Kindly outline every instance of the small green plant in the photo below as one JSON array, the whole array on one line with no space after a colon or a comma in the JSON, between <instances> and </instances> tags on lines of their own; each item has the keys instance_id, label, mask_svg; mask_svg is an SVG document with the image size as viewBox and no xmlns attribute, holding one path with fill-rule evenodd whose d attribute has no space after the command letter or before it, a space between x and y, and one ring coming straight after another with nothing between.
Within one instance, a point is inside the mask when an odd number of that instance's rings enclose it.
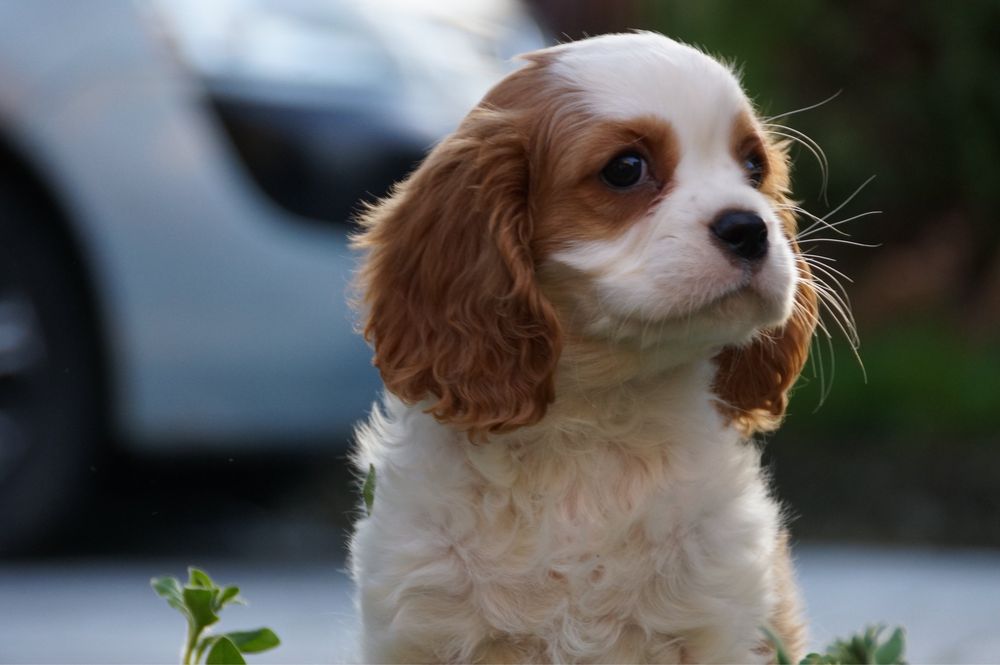
<instances>
[{"instance_id":1,"label":"small green plant","mask_svg":"<svg viewBox=\"0 0 1000 665\"><path fill-rule=\"evenodd\" d=\"M362 495L366 508L367 515L371 515L374 499L376 480L376 474L374 465L370 463L368 473L364 481L362 488Z\"/></svg>"},{"instance_id":2,"label":"small green plant","mask_svg":"<svg viewBox=\"0 0 1000 665\"><path fill-rule=\"evenodd\" d=\"M839 639L829 646L824 654L811 653L801 660L799 665L904 665L905 634L903 628L896 628L887 640L881 641L881 635L886 627L880 625L867 627L864 632L855 635L846 640ZM774 647L777 665L792 665L782 642L774 633L765 628L763 632Z\"/></svg>"},{"instance_id":3,"label":"small green plant","mask_svg":"<svg viewBox=\"0 0 1000 665\"><path fill-rule=\"evenodd\" d=\"M263 652L279 645L280 641L276 634L268 628L217 634L207 632L210 627L219 621L219 611L228 604L245 604L236 586L219 587L204 571L190 566L188 583L183 584L175 577L156 577L151 579L151 585L155 592L181 613L187 620L188 629L181 656L181 665L195 665L200 662L209 665L241 665L245 663L243 654Z\"/></svg>"}]
</instances>

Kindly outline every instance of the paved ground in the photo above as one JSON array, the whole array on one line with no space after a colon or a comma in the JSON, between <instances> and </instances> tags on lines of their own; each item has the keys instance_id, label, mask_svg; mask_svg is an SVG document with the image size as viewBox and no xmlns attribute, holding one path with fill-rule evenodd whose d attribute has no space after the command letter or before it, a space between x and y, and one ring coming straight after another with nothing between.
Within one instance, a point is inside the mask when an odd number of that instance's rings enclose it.
<instances>
[{"instance_id":1,"label":"paved ground","mask_svg":"<svg viewBox=\"0 0 1000 665\"><path fill-rule=\"evenodd\" d=\"M914 663L975 663L1000 661L1000 552L895 550L810 546L798 549L799 569L811 616L814 647L875 621L907 626L909 635L908 659ZM0 563L0 663L174 663L183 630L182 619L152 594L147 581L152 574L182 574L187 561L115 560L103 558L40 563ZM335 564L242 563L231 558L198 562L222 582L239 582L251 605L227 610L222 625L237 629L269 624L285 641L279 649L251 662L298 663L350 661L356 637L356 617L351 603L349 583Z\"/></svg>"},{"instance_id":2,"label":"paved ground","mask_svg":"<svg viewBox=\"0 0 1000 665\"><path fill-rule=\"evenodd\" d=\"M907 659L912 663L1000 663L1000 551L875 550L852 548L813 547L799 548L799 569L811 620L812 648L818 648L867 624L882 622L891 626L902 625L907 629Z\"/></svg>"}]
</instances>

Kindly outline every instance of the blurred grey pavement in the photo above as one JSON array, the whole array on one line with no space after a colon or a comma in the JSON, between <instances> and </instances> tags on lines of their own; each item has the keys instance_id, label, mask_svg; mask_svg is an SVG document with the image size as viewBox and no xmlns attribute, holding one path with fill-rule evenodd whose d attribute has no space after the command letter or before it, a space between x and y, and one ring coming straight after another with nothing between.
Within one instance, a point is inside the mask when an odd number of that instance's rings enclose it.
<instances>
[{"instance_id":1,"label":"blurred grey pavement","mask_svg":"<svg viewBox=\"0 0 1000 665\"><path fill-rule=\"evenodd\" d=\"M298 663L351 662L358 633L351 588L341 563L262 563L220 559L196 561L79 559L75 560L0 564L0 663L175 663L184 628L182 619L150 590L148 580L153 575L172 574L181 577L188 562L203 566L221 583L239 583L250 605L225 610L220 626L224 629L246 629L268 625L284 640L282 646L249 662ZM907 659L912 663L979 663L1000 661L1000 552L897 549L809 545L797 549L798 568L811 620L811 649L823 648L833 637L846 636L872 622L906 626L908 637Z\"/></svg>"}]
</instances>

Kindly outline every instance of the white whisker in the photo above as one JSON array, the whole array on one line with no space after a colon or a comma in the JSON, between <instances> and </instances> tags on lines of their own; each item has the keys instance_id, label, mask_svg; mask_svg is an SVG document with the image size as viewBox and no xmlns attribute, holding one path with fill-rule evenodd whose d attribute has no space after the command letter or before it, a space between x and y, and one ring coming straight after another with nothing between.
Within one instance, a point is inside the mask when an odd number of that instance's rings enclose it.
<instances>
[{"instance_id":1,"label":"white whisker","mask_svg":"<svg viewBox=\"0 0 1000 665\"><path fill-rule=\"evenodd\" d=\"M834 380L836 371L836 357L833 346L832 337L828 336L826 339L826 345L829 352L830 364L829 378L825 383L821 382L821 387L820 396L818 403L814 412L819 410L825 402L832 390Z\"/></svg>"},{"instance_id":2,"label":"white whisker","mask_svg":"<svg viewBox=\"0 0 1000 665\"><path fill-rule=\"evenodd\" d=\"M869 184L877 177L872 175L854 190L842 203L822 217L825 220L835 214L849 203Z\"/></svg>"},{"instance_id":3,"label":"white whisker","mask_svg":"<svg viewBox=\"0 0 1000 665\"><path fill-rule=\"evenodd\" d=\"M765 120L770 123L780 119L821 107L837 98L843 91L839 90L829 97L817 103L804 107L803 107L766 118Z\"/></svg>"},{"instance_id":4,"label":"white whisker","mask_svg":"<svg viewBox=\"0 0 1000 665\"><path fill-rule=\"evenodd\" d=\"M835 238L808 238L804 239L798 238L803 243L835 243L867 248L878 248L883 245L880 243L866 243Z\"/></svg>"},{"instance_id":5,"label":"white whisker","mask_svg":"<svg viewBox=\"0 0 1000 665\"><path fill-rule=\"evenodd\" d=\"M812 263L807 260L807 262L813 267L819 268L825 271L829 271L846 280L850 283L854 283L854 280L839 270L825 263ZM835 261L835 259L826 259L826 257L820 257L815 255L803 254L801 255L810 259L825 259L831 261Z\"/></svg>"},{"instance_id":6,"label":"white whisker","mask_svg":"<svg viewBox=\"0 0 1000 665\"><path fill-rule=\"evenodd\" d=\"M823 228L827 228L849 237L849 234L841 231L838 227L844 224L855 220L873 215L883 214L881 210L871 210L836 222L830 223L823 220L823 226L811 225L798 234L796 238L798 240L806 238L814 234Z\"/></svg>"},{"instance_id":7,"label":"white whisker","mask_svg":"<svg viewBox=\"0 0 1000 665\"><path fill-rule=\"evenodd\" d=\"M860 345L860 340L857 334L855 323L849 309L831 290L817 289L820 301L831 315L835 324L845 336L855 356ZM859 364L863 368L860 357L857 357Z\"/></svg>"},{"instance_id":8,"label":"white whisker","mask_svg":"<svg viewBox=\"0 0 1000 665\"><path fill-rule=\"evenodd\" d=\"M805 228L797 234L796 239L799 239L803 234L810 233L818 226L825 227L845 237L849 237L849 234L841 230L837 229L835 224L832 224L808 211L798 206L791 204L784 204L776 206L780 210L789 210L800 214L814 220L814 223Z\"/></svg>"},{"instance_id":9,"label":"white whisker","mask_svg":"<svg viewBox=\"0 0 1000 665\"><path fill-rule=\"evenodd\" d=\"M765 130L770 134L785 138L802 146L810 152L817 161L820 169L822 182L821 187L821 195L825 197L825 193L828 180L828 166L825 154L819 146L811 139L805 140L794 134L781 132L773 128L777 126L772 126Z\"/></svg>"},{"instance_id":10,"label":"white whisker","mask_svg":"<svg viewBox=\"0 0 1000 665\"><path fill-rule=\"evenodd\" d=\"M820 195L826 203L826 195L829 178L829 161L821 146L817 142L802 131L784 125L769 123L763 125L768 132L783 137L799 144L808 149L816 159L821 173L821 184Z\"/></svg>"}]
</instances>

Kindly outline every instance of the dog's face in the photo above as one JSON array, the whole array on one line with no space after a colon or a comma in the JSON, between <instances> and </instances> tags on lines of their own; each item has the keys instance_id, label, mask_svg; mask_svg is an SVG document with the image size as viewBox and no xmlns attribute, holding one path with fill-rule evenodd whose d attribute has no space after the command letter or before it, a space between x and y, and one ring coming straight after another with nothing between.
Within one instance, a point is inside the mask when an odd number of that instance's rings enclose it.
<instances>
[{"instance_id":1,"label":"dog's face","mask_svg":"<svg viewBox=\"0 0 1000 665\"><path fill-rule=\"evenodd\" d=\"M793 229L780 214L787 177L784 155L770 146L739 84L728 69L694 49L651 34L597 38L548 51L541 73L548 94L563 98L543 153L536 157L535 234L549 242L539 264L546 282L558 283L564 321L570 315L577 333L663 347L666 361L682 362L730 344L745 344L763 328L784 323L792 312L797 274L790 238Z\"/></svg>"},{"instance_id":2,"label":"dog's face","mask_svg":"<svg viewBox=\"0 0 1000 665\"><path fill-rule=\"evenodd\" d=\"M746 431L773 427L784 412L787 391L803 365L817 314L808 268L795 253L795 223L787 203L788 170L784 149L765 133L732 72L706 55L656 34L608 35L527 55L528 65L501 82L392 197L368 214L359 244L370 252L360 279L369 308L366 329L387 387L408 401L437 398L431 409L437 417L473 432L498 431L538 421L554 396L554 379L564 342L592 340L607 348L653 349L651 372L700 358L718 357L716 387L724 413Z\"/></svg>"}]
</instances>

